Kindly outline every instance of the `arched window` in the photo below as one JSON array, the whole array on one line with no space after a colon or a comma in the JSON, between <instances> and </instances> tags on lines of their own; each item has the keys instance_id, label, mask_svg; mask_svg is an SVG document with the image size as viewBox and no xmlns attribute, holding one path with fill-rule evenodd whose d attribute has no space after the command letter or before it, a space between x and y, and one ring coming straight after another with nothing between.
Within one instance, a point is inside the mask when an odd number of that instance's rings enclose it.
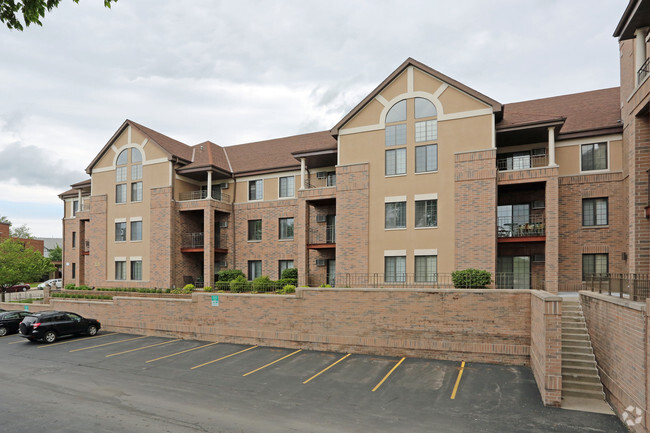
<instances>
[{"instance_id":1,"label":"arched window","mask_svg":"<svg viewBox=\"0 0 650 433\"><path fill-rule=\"evenodd\" d=\"M388 112L386 116L386 123L391 123L395 122L406 121L407 113L407 107L406 100L403 100L396 103Z\"/></svg>"},{"instance_id":2,"label":"arched window","mask_svg":"<svg viewBox=\"0 0 650 433\"><path fill-rule=\"evenodd\" d=\"M131 151L131 163L141 163L142 161L142 156L140 151L136 148L132 148Z\"/></svg>"},{"instance_id":3,"label":"arched window","mask_svg":"<svg viewBox=\"0 0 650 433\"><path fill-rule=\"evenodd\" d=\"M117 159L116 165L118 166L125 165L128 163L128 150L123 150L119 155Z\"/></svg>"},{"instance_id":4,"label":"arched window","mask_svg":"<svg viewBox=\"0 0 650 433\"><path fill-rule=\"evenodd\" d=\"M415 98L415 118L418 119L437 116L437 110L432 102L424 98Z\"/></svg>"}]
</instances>

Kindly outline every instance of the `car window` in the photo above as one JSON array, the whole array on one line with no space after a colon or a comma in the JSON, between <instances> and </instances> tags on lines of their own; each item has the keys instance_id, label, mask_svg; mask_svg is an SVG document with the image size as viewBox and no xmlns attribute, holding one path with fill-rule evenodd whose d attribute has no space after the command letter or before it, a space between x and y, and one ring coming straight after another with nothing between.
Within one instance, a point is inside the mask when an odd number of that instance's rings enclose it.
<instances>
[{"instance_id":1,"label":"car window","mask_svg":"<svg viewBox=\"0 0 650 433\"><path fill-rule=\"evenodd\" d=\"M67 316L68 320L72 320L77 322L81 321L81 317L78 315L73 313L69 313L65 316Z\"/></svg>"},{"instance_id":2,"label":"car window","mask_svg":"<svg viewBox=\"0 0 650 433\"><path fill-rule=\"evenodd\" d=\"M18 319L19 317L18 313L9 313L4 316L4 319L12 320L13 319Z\"/></svg>"},{"instance_id":3,"label":"car window","mask_svg":"<svg viewBox=\"0 0 650 433\"><path fill-rule=\"evenodd\" d=\"M27 316L29 317L25 317L24 322L29 325L30 324L34 323L38 321L38 318L34 316Z\"/></svg>"}]
</instances>

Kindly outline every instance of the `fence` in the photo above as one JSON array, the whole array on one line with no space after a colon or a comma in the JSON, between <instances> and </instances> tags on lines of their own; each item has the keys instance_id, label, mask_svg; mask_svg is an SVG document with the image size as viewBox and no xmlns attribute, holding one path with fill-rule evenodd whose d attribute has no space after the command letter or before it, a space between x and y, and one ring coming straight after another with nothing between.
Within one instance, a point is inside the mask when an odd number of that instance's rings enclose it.
<instances>
[{"instance_id":1,"label":"fence","mask_svg":"<svg viewBox=\"0 0 650 433\"><path fill-rule=\"evenodd\" d=\"M613 296L617 296L635 301L643 301L650 297L650 274L622 274L610 273L608 274L591 274L585 275L585 289L593 292L604 293Z\"/></svg>"},{"instance_id":2,"label":"fence","mask_svg":"<svg viewBox=\"0 0 650 433\"><path fill-rule=\"evenodd\" d=\"M484 286L471 280L458 281L456 286L450 273L403 273L393 274L375 273L371 274L337 273L336 276L327 274L309 274L308 279L309 287L316 287L324 284L328 284L342 288L441 288L445 289L458 288L475 288ZM524 273L496 273L491 275L491 283L487 285L488 288L503 289L529 289L544 290L544 280Z\"/></svg>"},{"instance_id":3,"label":"fence","mask_svg":"<svg viewBox=\"0 0 650 433\"><path fill-rule=\"evenodd\" d=\"M35 290L37 291L32 290L32 291L19 292L5 293L5 301L8 302L17 301L21 301L27 299L43 299L43 290Z\"/></svg>"},{"instance_id":4,"label":"fence","mask_svg":"<svg viewBox=\"0 0 650 433\"><path fill-rule=\"evenodd\" d=\"M198 200L207 198L207 190L196 190L194 191L181 192L179 195L179 201ZM221 188L213 188L212 191L211 198L218 201L226 202L230 202L230 196L227 194L222 192Z\"/></svg>"}]
</instances>

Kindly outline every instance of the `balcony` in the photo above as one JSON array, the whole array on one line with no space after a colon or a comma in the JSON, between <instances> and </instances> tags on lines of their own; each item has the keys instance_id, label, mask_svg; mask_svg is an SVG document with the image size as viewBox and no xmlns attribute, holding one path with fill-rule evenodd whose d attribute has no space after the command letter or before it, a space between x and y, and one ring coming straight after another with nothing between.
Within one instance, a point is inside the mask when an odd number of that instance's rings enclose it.
<instances>
[{"instance_id":1,"label":"balcony","mask_svg":"<svg viewBox=\"0 0 650 433\"><path fill-rule=\"evenodd\" d=\"M335 172L319 172L321 173L312 174L308 176L305 180L305 189L310 189L332 187L336 187L336 176Z\"/></svg>"},{"instance_id":2,"label":"balcony","mask_svg":"<svg viewBox=\"0 0 650 433\"><path fill-rule=\"evenodd\" d=\"M534 155L529 154L525 155L519 155L515 154L501 158L497 158L497 169L500 171L506 171L521 170L535 168L548 167L548 156L544 154Z\"/></svg>"},{"instance_id":3,"label":"balcony","mask_svg":"<svg viewBox=\"0 0 650 433\"><path fill-rule=\"evenodd\" d=\"M532 215L527 218L499 217L497 220L497 236L500 242L535 241L541 241L545 240L545 225L543 215Z\"/></svg>"},{"instance_id":4,"label":"balcony","mask_svg":"<svg viewBox=\"0 0 650 433\"><path fill-rule=\"evenodd\" d=\"M90 251L90 242L89 240L85 240L83 244L83 246L81 254L84 255L89 255Z\"/></svg>"},{"instance_id":5,"label":"balcony","mask_svg":"<svg viewBox=\"0 0 650 433\"><path fill-rule=\"evenodd\" d=\"M197 190L193 191L180 192L179 196L179 201L185 201L206 199L208 197L207 190ZM216 188L212 190L212 199L219 201L228 203L230 202L230 198L228 194L223 193L221 189Z\"/></svg>"},{"instance_id":6,"label":"balcony","mask_svg":"<svg viewBox=\"0 0 650 433\"><path fill-rule=\"evenodd\" d=\"M335 248L336 240L336 230L335 225L329 225L322 227L314 227L310 229L309 234L308 244L308 248L314 249L331 248Z\"/></svg>"},{"instance_id":7,"label":"balcony","mask_svg":"<svg viewBox=\"0 0 650 433\"><path fill-rule=\"evenodd\" d=\"M184 233L183 236L181 246L181 252L203 252L205 247L205 241L204 232L195 232L193 233ZM227 233L221 232L215 239L213 245L215 252L225 253L228 251L227 240Z\"/></svg>"},{"instance_id":8,"label":"balcony","mask_svg":"<svg viewBox=\"0 0 650 433\"><path fill-rule=\"evenodd\" d=\"M639 86L650 74L650 58L648 58L637 72L637 82Z\"/></svg>"}]
</instances>

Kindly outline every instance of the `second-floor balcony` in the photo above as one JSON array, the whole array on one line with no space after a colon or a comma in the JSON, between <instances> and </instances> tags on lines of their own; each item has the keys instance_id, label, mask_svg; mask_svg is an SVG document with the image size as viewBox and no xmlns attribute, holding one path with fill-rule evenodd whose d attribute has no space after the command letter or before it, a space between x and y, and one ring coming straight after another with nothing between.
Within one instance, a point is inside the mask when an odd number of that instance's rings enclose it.
<instances>
[{"instance_id":1,"label":"second-floor balcony","mask_svg":"<svg viewBox=\"0 0 650 433\"><path fill-rule=\"evenodd\" d=\"M650 58L648 58L637 72L637 82L639 86L650 74Z\"/></svg>"},{"instance_id":2,"label":"second-floor balcony","mask_svg":"<svg viewBox=\"0 0 650 433\"><path fill-rule=\"evenodd\" d=\"M549 163L548 156L545 154L532 154L529 152L522 152L505 156L499 155L497 158L497 169L500 171L521 170L535 168L547 167Z\"/></svg>"},{"instance_id":3,"label":"second-floor balcony","mask_svg":"<svg viewBox=\"0 0 650 433\"><path fill-rule=\"evenodd\" d=\"M90 242L89 240L85 240L83 244L82 255L89 255L90 251Z\"/></svg>"},{"instance_id":4,"label":"second-floor balcony","mask_svg":"<svg viewBox=\"0 0 650 433\"><path fill-rule=\"evenodd\" d=\"M543 215L531 215L527 217L499 217L497 220L497 237L501 239L516 238L536 238L545 237L545 225Z\"/></svg>"},{"instance_id":5,"label":"second-floor balcony","mask_svg":"<svg viewBox=\"0 0 650 433\"><path fill-rule=\"evenodd\" d=\"M204 189L199 190L182 192L179 195L179 200L182 201L197 200L206 199L208 196L208 192ZM228 194L222 192L221 188L216 188L212 190L211 198L215 200L228 203L231 200Z\"/></svg>"},{"instance_id":6,"label":"second-floor balcony","mask_svg":"<svg viewBox=\"0 0 650 433\"><path fill-rule=\"evenodd\" d=\"M309 239L308 243L310 248L334 248L336 241L336 230L335 225L325 225L321 227L314 227L310 228L309 233Z\"/></svg>"},{"instance_id":7,"label":"second-floor balcony","mask_svg":"<svg viewBox=\"0 0 650 433\"><path fill-rule=\"evenodd\" d=\"M336 187L336 175L334 171L330 172L321 172L309 175L305 180L305 188L308 189L319 188L332 187Z\"/></svg>"},{"instance_id":8,"label":"second-floor balcony","mask_svg":"<svg viewBox=\"0 0 650 433\"><path fill-rule=\"evenodd\" d=\"M198 252L203 251L206 245L205 232L191 232L189 233L183 233L183 236L181 246L181 250L185 252ZM216 250L227 250L227 232L221 232L214 237L213 248Z\"/></svg>"}]
</instances>

